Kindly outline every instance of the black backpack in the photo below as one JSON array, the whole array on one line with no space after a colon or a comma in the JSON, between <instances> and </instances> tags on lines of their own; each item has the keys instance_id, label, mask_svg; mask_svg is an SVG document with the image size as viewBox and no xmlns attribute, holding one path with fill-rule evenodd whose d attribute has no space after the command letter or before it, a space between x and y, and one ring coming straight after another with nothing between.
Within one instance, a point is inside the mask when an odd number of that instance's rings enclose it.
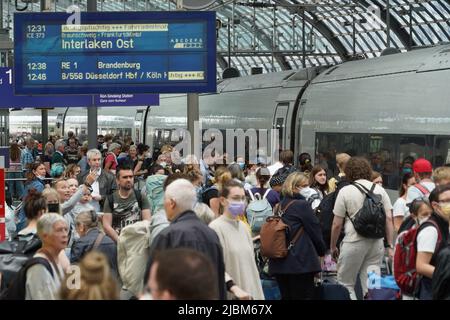
<instances>
[{"instance_id":1,"label":"black backpack","mask_svg":"<svg viewBox=\"0 0 450 320\"><path fill-rule=\"evenodd\" d=\"M209 202L210 198L208 198L208 193L213 190L219 191L218 190L218 188L214 185L209 185L211 186L206 186L202 188L200 192L201 194L201 201L209 206Z\"/></svg>"},{"instance_id":2,"label":"black backpack","mask_svg":"<svg viewBox=\"0 0 450 320\"><path fill-rule=\"evenodd\" d=\"M43 264L53 278L53 271L48 260L44 258L40 257L34 257L29 259L25 263L20 269L8 287L1 291L0 296L0 300L25 300L26 294L26 278L28 269L37 264Z\"/></svg>"},{"instance_id":3,"label":"black backpack","mask_svg":"<svg viewBox=\"0 0 450 320\"><path fill-rule=\"evenodd\" d=\"M345 186L349 185L349 182L344 179L338 182L337 183L335 191L325 196L316 209L316 212L320 222L323 238L328 250L330 243L331 237L331 233L334 216L333 210L339 191ZM341 234L338 240L337 245L341 242L345 234L342 228Z\"/></svg>"},{"instance_id":4,"label":"black backpack","mask_svg":"<svg viewBox=\"0 0 450 320\"><path fill-rule=\"evenodd\" d=\"M34 235L29 241L20 240L18 236L14 237L12 241L4 241L0 243L0 267L1 279L0 290L6 289L8 287L19 271L34 254L42 247L42 243L38 236Z\"/></svg>"},{"instance_id":5,"label":"black backpack","mask_svg":"<svg viewBox=\"0 0 450 320\"><path fill-rule=\"evenodd\" d=\"M355 215L352 220L346 212L346 214L352 223L357 233L366 238L379 239L385 237L386 214L384 208L381 195L376 194L373 192L375 188L375 184L373 184L370 190L358 183L354 182L353 185L365 195L363 206Z\"/></svg>"},{"instance_id":6,"label":"black backpack","mask_svg":"<svg viewBox=\"0 0 450 320\"><path fill-rule=\"evenodd\" d=\"M276 181L284 182L290 174L296 172L297 170L294 166L288 165L286 166L284 166L277 170L272 176L269 182L270 186L272 186L275 184L277 184Z\"/></svg>"}]
</instances>

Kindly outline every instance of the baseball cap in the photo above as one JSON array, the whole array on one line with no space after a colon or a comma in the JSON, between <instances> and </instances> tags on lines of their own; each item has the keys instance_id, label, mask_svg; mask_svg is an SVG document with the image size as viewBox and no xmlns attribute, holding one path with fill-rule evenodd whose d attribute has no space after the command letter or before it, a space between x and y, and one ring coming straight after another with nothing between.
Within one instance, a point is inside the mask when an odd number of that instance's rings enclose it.
<instances>
[{"instance_id":1,"label":"baseball cap","mask_svg":"<svg viewBox=\"0 0 450 320\"><path fill-rule=\"evenodd\" d=\"M427 160L423 158L418 158L420 159L415 160L413 164L413 171L417 173L425 173L432 172L432 167L431 163Z\"/></svg>"}]
</instances>

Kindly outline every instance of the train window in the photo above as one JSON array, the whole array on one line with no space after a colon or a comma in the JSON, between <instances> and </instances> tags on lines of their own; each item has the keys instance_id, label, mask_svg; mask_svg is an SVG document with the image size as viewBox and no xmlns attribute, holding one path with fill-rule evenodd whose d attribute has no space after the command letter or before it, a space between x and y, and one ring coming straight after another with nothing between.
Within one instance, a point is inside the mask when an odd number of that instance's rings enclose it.
<instances>
[{"instance_id":1,"label":"train window","mask_svg":"<svg viewBox=\"0 0 450 320\"><path fill-rule=\"evenodd\" d=\"M435 137L434 146L433 151L434 149L433 162L433 166L436 167L442 166L446 164L450 163L450 137Z\"/></svg>"},{"instance_id":2,"label":"train window","mask_svg":"<svg viewBox=\"0 0 450 320\"><path fill-rule=\"evenodd\" d=\"M408 136L388 134L340 133L316 133L316 163L321 165L328 169L328 176L336 175L338 172L335 162L335 157L336 153L345 152L352 156L361 156L367 158L373 170L381 173L383 180L383 187L390 189L398 189L400 181L403 164L407 161L413 161L419 157L424 157L431 160L431 147L433 144L430 136ZM450 154L449 150L450 138L435 141L441 153L435 157L440 156L450 160Z\"/></svg>"},{"instance_id":3,"label":"train window","mask_svg":"<svg viewBox=\"0 0 450 320\"><path fill-rule=\"evenodd\" d=\"M135 121L142 121L143 115L144 110L137 110L136 113L135 117Z\"/></svg>"},{"instance_id":4,"label":"train window","mask_svg":"<svg viewBox=\"0 0 450 320\"><path fill-rule=\"evenodd\" d=\"M284 134L287 116L288 114L289 104L288 102L278 103L275 113L273 124L273 128L278 130L279 146L280 149L284 149Z\"/></svg>"},{"instance_id":5,"label":"train window","mask_svg":"<svg viewBox=\"0 0 450 320\"><path fill-rule=\"evenodd\" d=\"M400 153L399 158L403 161L407 157L412 157L415 159L422 157L429 158L429 151L427 146L428 144L425 137L417 136L402 136L399 142L400 149Z\"/></svg>"}]
</instances>

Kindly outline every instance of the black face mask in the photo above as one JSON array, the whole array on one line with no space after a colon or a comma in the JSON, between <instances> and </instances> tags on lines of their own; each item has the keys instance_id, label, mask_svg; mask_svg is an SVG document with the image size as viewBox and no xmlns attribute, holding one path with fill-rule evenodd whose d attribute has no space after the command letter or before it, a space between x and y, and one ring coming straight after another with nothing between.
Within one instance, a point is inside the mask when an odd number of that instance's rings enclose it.
<instances>
[{"instance_id":1,"label":"black face mask","mask_svg":"<svg viewBox=\"0 0 450 320\"><path fill-rule=\"evenodd\" d=\"M56 204L49 204L47 205L48 209L48 212L55 213L59 213L60 207L59 203L54 203Z\"/></svg>"}]
</instances>

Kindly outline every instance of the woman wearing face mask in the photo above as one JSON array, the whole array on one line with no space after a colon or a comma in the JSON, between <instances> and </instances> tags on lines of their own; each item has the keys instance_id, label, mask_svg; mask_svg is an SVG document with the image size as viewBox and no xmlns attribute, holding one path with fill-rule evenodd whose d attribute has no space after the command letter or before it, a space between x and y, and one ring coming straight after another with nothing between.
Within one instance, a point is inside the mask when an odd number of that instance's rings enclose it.
<instances>
[{"instance_id":1,"label":"woman wearing face mask","mask_svg":"<svg viewBox=\"0 0 450 320\"><path fill-rule=\"evenodd\" d=\"M223 209L223 214L209 225L217 234L224 250L225 269L226 271L225 279L228 290L240 299L245 299L251 297L254 299L264 299L262 288L254 256L253 242L247 227L238 217L245 212L246 202L245 193L241 183L231 180L222 187L220 195L220 204Z\"/></svg>"},{"instance_id":2,"label":"woman wearing face mask","mask_svg":"<svg viewBox=\"0 0 450 320\"><path fill-rule=\"evenodd\" d=\"M320 195L318 191L317 190L310 187L310 181L307 176L303 174L302 176L298 176L297 190L296 190L310 205L313 210L317 208L319 205L321 201Z\"/></svg>"},{"instance_id":3,"label":"woman wearing face mask","mask_svg":"<svg viewBox=\"0 0 450 320\"><path fill-rule=\"evenodd\" d=\"M40 193L44 190L45 186L44 177L45 179L46 169L43 163L39 162L36 162L31 165L30 171L27 174L27 180L25 184L25 188L22 197L22 207L19 212L16 225L16 231L20 231L25 227L27 223L25 213L23 208L25 203L24 200L28 194L29 190L34 189Z\"/></svg>"},{"instance_id":4,"label":"woman wearing face mask","mask_svg":"<svg viewBox=\"0 0 450 320\"><path fill-rule=\"evenodd\" d=\"M408 173L403 176L402 181L399 192L399 198L395 202L393 206L393 219L395 231L398 233L400 233L399 229L401 229L402 224L409 215L410 213L409 209L406 203L406 199L407 191L410 186L415 185L416 181L412 173Z\"/></svg>"},{"instance_id":5,"label":"woman wearing face mask","mask_svg":"<svg viewBox=\"0 0 450 320\"><path fill-rule=\"evenodd\" d=\"M42 193L43 197L46 198L48 211L46 212L61 214L60 209L60 204L59 195L57 191L55 189L51 188L46 188Z\"/></svg>"},{"instance_id":6,"label":"woman wearing face mask","mask_svg":"<svg viewBox=\"0 0 450 320\"><path fill-rule=\"evenodd\" d=\"M417 198L411 202L408 206L408 215L401 225L398 231L398 235L411 229L411 228L419 226L420 224L427 220L432 213L432 208L428 198ZM402 293L402 300L413 300L415 297Z\"/></svg>"},{"instance_id":7,"label":"woman wearing face mask","mask_svg":"<svg viewBox=\"0 0 450 320\"><path fill-rule=\"evenodd\" d=\"M423 276L419 284L419 299L424 300L431 300L432 296L431 283L436 264L437 257L440 251L447 246L449 237L450 203L450 185L438 186L430 193L429 199L433 208L433 212L429 218L424 222L422 222L417 233L417 246L416 269L418 274Z\"/></svg>"},{"instance_id":8,"label":"woman wearing face mask","mask_svg":"<svg viewBox=\"0 0 450 320\"><path fill-rule=\"evenodd\" d=\"M319 221L311 207L305 199L298 191L303 189L301 183L307 179L303 173L294 172L290 174L284 183L282 189L283 200L280 202L279 207L282 212L282 221L289 226L287 237L287 241L292 241L295 235L300 231L300 236L288 253L287 258L275 259L269 259L269 273L274 275L280 288L281 294L283 300L307 300L314 299L314 278L315 274L321 271L320 257L324 256L326 248L322 235Z\"/></svg>"},{"instance_id":9,"label":"woman wearing face mask","mask_svg":"<svg viewBox=\"0 0 450 320\"><path fill-rule=\"evenodd\" d=\"M403 222L398 230L398 234L408 230L415 226L419 226L423 222L428 219L432 212L432 208L428 198L424 197L425 198L418 198L412 201L408 206L409 212L408 210L409 215Z\"/></svg>"}]
</instances>

